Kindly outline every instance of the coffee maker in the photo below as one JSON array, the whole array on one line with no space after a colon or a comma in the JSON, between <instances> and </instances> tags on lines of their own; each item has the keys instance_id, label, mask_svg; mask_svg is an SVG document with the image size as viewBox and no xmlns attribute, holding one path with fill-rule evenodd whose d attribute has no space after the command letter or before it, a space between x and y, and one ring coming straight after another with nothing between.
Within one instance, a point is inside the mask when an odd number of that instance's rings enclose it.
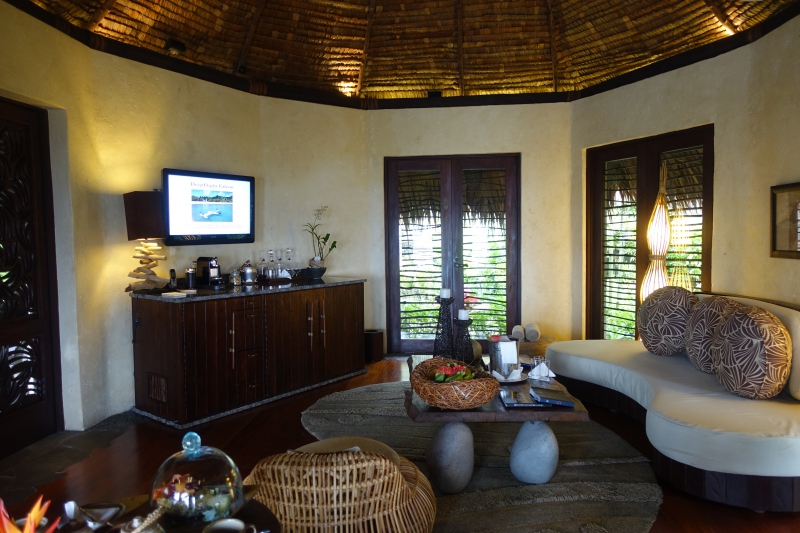
<instances>
[{"instance_id":1,"label":"coffee maker","mask_svg":"<svg viewBox=\"0 0 800 533\"><path fill-rule=\"evenodd\" d=\"M198 288L203 289L221 289L225 287L224 281L220 273L220 268L216 257L198 257L197 262L197 269L199 277Z\"/></svg>"}]
</instances>

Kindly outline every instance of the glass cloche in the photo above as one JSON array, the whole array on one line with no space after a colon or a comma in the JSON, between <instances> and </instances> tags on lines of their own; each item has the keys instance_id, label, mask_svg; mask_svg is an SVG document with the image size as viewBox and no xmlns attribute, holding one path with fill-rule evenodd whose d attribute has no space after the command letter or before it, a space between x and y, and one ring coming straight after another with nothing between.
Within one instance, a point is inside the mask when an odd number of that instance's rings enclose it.
<instances>
[{"instance_id":1,"label":"glass cloche","mask_svg":"<svg viewBox=\"0 0 800 533\"><path fill-rule=\"evenodd\" d=\"M152 508L165 507L164 524L167 528L206 522L210 522L234 515L245 503L241 475L238 468L228 455L215 447L201 446L200 436L193 432L188 432L182 440L183 450L169 457L160 467L154 479L150 499Z\"/></svg>"}]
</instances>

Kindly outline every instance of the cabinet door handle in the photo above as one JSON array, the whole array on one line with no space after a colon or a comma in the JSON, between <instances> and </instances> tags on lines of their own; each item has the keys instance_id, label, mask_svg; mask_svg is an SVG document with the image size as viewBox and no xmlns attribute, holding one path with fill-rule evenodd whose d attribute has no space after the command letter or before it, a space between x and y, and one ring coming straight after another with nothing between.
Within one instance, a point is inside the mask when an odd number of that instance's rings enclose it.
<instances>
[{"instance_id":1,"label":"cabinet door handle","mask_svg":"<svg viewBox=\"0 0 800 533\"><path fill-rule=\"evenodd\" d=\"M132 343L136 343L136 334L139 324L140 320L139 316L134 319L133 326L132 339Z\"/></svg>"},{"instance_id":2,"label":"cabinet door handle","mask_svg":"<svg viewBox=\"0 0 800 533\"><path fill-rule=\"evenodd\" d=\"M247 355L248 358L255 358L257 354L253 353Z\"/></svg>"},{"instance_id":3,"label":"cabinet door handle","mask_svg":"<svg viewBox=\"0 0 800 533\"><path fill-rule=\"evenodd\" d=\"M307 304L308 333L309 341L309 351L313 351L313 306L312 302L308 301Z\"/></svg>"},{"instance_id":4,"label":"cabinet door handle","mask_svg":"<svg viewBox=\"0 0 800 533\"><path fill-rule=\"evenodd\" d=\"M321 326L322 344L324 350L326 347L326 326L325 303L324 298L321 302L321 313L320 317L321 321Z\"/></svg>"},{"instance_id":5,"label":"cabinet door handle","mask_svg":"<svg viewBox=\"0 0 800 533\"><path fill-rule=\"evenodd\" d=\"M235 359L236 361L235 350L236 346L235 341L235 333L236 329L235 322L235 318L236 314L234 312L232 315L232 320L231 339L231 346L230 351L233 355L232 356L232 370L235 370Z\"/></svg>"}]
</instances>

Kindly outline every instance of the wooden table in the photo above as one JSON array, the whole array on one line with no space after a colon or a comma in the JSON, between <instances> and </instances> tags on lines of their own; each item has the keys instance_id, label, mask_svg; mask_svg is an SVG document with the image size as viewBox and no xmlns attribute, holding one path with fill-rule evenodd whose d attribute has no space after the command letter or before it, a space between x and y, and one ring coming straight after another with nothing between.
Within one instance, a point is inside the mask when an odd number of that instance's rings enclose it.
<instances>
[{"instance_id":1,"label":"wooden table","mask_svg":"<svg viewBox=\"0 0 800 533\"><path fill-rule=\"evenodd\" d=\"M527 394L531 385L541 388L555 389L565 392L575 403L574 408L556 406L544 408L505 408L498 393L490 402L474 409L464 410L451 410L434 407L424 403L412 389L405 392L405 407L410 418L416 422L439 422L444 423L429 444L426 460L429 472L435 485L444 493L457 493L465 488L471 478L474 465L474 453L471 430L465 423L510 422L524 423L511 449L510 466L513 474L521 481L528 483L546 483L553 476L558 460L558 447L556 438L547 422L558 421L589 422L588 411L579 400L571 396L563 385L552 379L548 381L525 381L513 384L501 384L501 388ZM453 439L460 439L464 456L457 461L442 457L441 449L451 448ZM541 472L531 473L526 464L533 460L542 464Z\"/></svg>"},{"instance_id":2,"label":"wooden table","mask_svg":"<svg viewBox=\"0 0 800 533\"><path fill-rule=\"evenodd\" d=\"M527 380L519 383L505 385L501 384L501 389L512 390L523 394L527 394L531 385L540 388L560 390L568 394L575 403L575 408L559 407L555 406L551 408L516 408L506 409L503 405L498 394L489 402L475 409L463 410L451 410L434 407L427 404L419 398L417 394L410 390L405 391L405 407L410 418L416 422L440 422L444 423L457 422L499 422L568 421L585 422L589 421L588 411L579 400L571 396L563 385L552 379L548 382Z\"/></svg>"}]
</instances>

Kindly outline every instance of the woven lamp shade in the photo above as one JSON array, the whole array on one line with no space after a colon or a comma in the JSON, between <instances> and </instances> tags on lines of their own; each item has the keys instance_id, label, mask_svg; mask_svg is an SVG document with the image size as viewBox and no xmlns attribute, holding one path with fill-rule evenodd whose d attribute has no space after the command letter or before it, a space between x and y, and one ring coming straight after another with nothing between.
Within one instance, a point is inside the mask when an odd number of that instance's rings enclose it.
<instances>
[{"instance_id":1,"label":"woven lamp shade","mask_svg":"<svg viewBox=\"0 0 800 533\"><path fill-rule=\"evenodd\" d=\"M671 228L667 204L666 189L666 182L667 172L666 163L661 164L659 192L656 201L648 226L647 239L650 256L650 261L641 287L640 296L641 301L645 300L651 293L659 288L667 286L666 256L671 236Z\"/></svg>"}]
</instances>

